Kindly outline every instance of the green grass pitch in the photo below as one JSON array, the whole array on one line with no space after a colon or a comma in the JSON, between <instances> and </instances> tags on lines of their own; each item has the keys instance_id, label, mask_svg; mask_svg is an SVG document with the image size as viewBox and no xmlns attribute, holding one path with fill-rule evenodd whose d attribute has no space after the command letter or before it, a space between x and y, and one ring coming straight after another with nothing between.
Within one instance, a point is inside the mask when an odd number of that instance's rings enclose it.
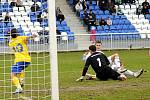
<instances>
[{"instance_id":1,"label":"green grass pitch","mask_svg":"<svg viewBox=\"0 0 150 100\"><path fill-rule=\"evenodd\" d=\"M106 51L104 51L107 56L116 52L119 53L121 59L125 66L129 69L135 71L141 68L144 68L145 72L138 78L129 78L125 81L116 81L112 80L104 81L84 80L83 82L76 82L75 80L81 76L82 71L84 64L85 63L81 60L83 52L72 52L58 53L59 71L59 84L60 96L60 100L150 100L150 75L149 71L150 63L150 56L148 56L148 50L144 49L146 50L133 50L129 51L125 50L111 51L112 52ZM15 87L10 87L11 84L10 79L10 67L13 63L12 58L13 60L13 55L5 55L1 54L0 57L0 100L2 99L6 100L12 98L15 100L19 99L20 100L28 99L29 100L29 98L33 100L50 100L50 83L50 74L49 61L49 57L48 53L41 53L37 54L31 54L32 59L32 63L31 66L26 69L26 76L25 81L24 92L20 95L12 95L11 92L15 90ZM89 68L88 73L94 73L91 68Z\"/></svg>"}]
</instances>

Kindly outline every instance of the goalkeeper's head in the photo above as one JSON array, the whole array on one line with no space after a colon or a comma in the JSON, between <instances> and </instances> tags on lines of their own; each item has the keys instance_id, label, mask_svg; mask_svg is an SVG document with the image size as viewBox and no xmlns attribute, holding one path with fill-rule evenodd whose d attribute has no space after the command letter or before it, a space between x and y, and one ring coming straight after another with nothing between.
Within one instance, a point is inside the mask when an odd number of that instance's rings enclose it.
<instances>
[{"instance_id":1,"label":"goalkeeper's head","mask_svg":"<svg viewBox=\"0 0 150 100\"><path fill-rule=\"evenodd\" d=\"M96 46L95 45L91 45L90 44L89 49L91 52L95 52L96 50Z\"/></svg>"},{"instance_id":2,"label":"goalkeeper's head","mask_svg":"<svg viewBox=\"0 0 150 100\"><path fill-rule=\"evenodd\" d=\"M15 37L19 36L19 34L16 28L11 29L11 32L10 33L12 38L17 38Z\"/></svg>"}]
</instances>

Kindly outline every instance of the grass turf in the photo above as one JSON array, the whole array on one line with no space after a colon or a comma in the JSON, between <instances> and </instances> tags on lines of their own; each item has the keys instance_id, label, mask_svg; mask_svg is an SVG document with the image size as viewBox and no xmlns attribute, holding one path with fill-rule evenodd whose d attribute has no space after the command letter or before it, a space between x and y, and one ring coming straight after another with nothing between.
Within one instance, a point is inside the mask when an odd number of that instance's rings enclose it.
<instances>
[{"instance_id":1,"label":"grass turf","mask_svg":"<svg viewBox=\"0 0 150 100\"><path fill-rule=\"evenodd\" d=\"M149 76L150 78L149 68L150 64L149 59L150 61L150 56L148 56L148 50L133 50L129 51L125 50L120 50L116 51L104 51L107 56L116 52L119 53L121 59L124 64L128 69L136 71L137 70L141 68L144 68L145 72L144 73L141 77L137 78L129 78L125 81L116 81L112 80L104 81L85 80L82 82L75 82L75 80L81 76L82 71L84 64L83 60L81 62L83 52L72 52L58 53L59 69L59 82L60 96L60 100L149 100L150 98L150 81ZM10 67L13 63L12 58L13 60L13 55L0 55L0 99L6 99L6 100L11 98L16 99L24 99L28 97L33 99L34 100L49 100L50 98L50 77L49 58L48 53L42 53L38 54L33 54L31 55L32 59L32 63L31 66L26 69L26 74L24 92L20 95L12 95L11 92L15 90L15 86L11 88L10 75ZM90 68L89 67L88 73L94 73L92 69Z\"/></svg>"}]
</instances>

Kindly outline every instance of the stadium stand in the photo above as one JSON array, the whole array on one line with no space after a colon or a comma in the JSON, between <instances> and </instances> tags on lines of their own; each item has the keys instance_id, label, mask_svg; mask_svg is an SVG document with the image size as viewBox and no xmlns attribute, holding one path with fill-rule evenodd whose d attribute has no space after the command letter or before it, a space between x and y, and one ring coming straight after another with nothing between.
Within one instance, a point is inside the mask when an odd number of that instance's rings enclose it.
<instances>
[{"instance_id":1,"label":"stadium stand","mask_svg":"<svg viewBox=\"0 0 150 100\"><path fill-rule=\"evenodd\" d=\"M84 0L87 2L83 5L87 4L85 5L87 6L82 8L87 10L86 11L88 15L89 14L91 10L93 15L94 13L95 20L94 18L95 23L90 25L91 26L95 26L97 36L99 34L106 34L112 33L115 38L113 39L118 39L122 36L118 36L121 35L126 39L130 39L131 37L135 39L141 38L140 32L141 33L149 33L150 26L149 23L150 17L149 13L147 14L137 14L137 9L139 5L140 4L133 3L121 4L117 5L113 5L113 7L114 12L110 7L110 9L104 8L106 9L102 9L101 5L100 7L96 0ZM0 27L1 29L0 34L4 34L4 36L8 36L7 32L8 33L12 27L16 27L21 35L28 35L32 33L30 32L38 32L42 35L42 32L46 32L47 35L48 33L48 18L41 18L42 13L47 11L47 0L23 0L22 3L23 6L11 6L9 2L4 2L0 4L0 13L2 16L2 20L6 14L6 12L9 12L9 16L11 16L11 21L10 21L6 24L4 21L1 21ZM61 32L65 32L69 35L73 35L75 33L70 30L70 28L65 20L61 21L60 20L56 20L56 22L57 32L60 36ZM108 17L112 21L111 25L100 25L100 21L102 18L107 22ZM80 19L83 21L86 16L84 10L81 10L79 14ZM74 9L76 2L73 1L75 0L67 0L70 6L71 5ZM40 8L32 11L31 7L36 5ZM70 36L69 40L74 40L74 36ZM110 37L103 36L105 37L101 39L110 39ZM140 1L141 6L144 1L142 0L142 2ZM125 33L135 33L131 35ZM85 25L83 26L89 26L87 25L83 24ZM117 9L117 11L114 10L115 9Z\"/></svg>"},{"instance_id":2,"label":"stadium stand","mask_svg":"<svg viewBox=\"0 0 150 100\"><path fill-rule=\"evenodd\" d=\"M144 17L149 18L149 16L147 13L145 16L140 13L141 14L137 15L137 10L139 5L142 5L143 1L144 2L143 0L137 1L132 0L132 2L127 2L119 3L119 5L115 5L114 9L115 8L117 9L116 14L112 13L110 8L103 8L103 6L98 4L96 0L85 0L86 2L87 9L86 10L81 10L80 13L80 19L84 20L85 16L86 17L88 16L83 13L86 11L89 15L90 9L95 15L95 23L98 19L99 22L103 17L106 21L108 17L109 18L112 20L112 26L111 24L110 29L107 25L107 24L103 26L99 25L94 25L96 28L96 34L105 34L110 33L115 34L120 33L120 36L121 34L123 38L126 32L127 33L132 33L137 34L131 36L127 34L125 35L128 35L124 38L126 39L126 37L129 38L131 37L139 39L142 36L139 34L144 33L149 33L149 20L145 19L146 18ZM73 9L77 2L74 2L74 0L68 0L68 3ZM113 35L116 37L117 37L117 35ZM107 7L107 4L106 5Z\"/></svg>"},{"instance_id":3,"label":"stadium stand","mask_svg":"<svg viewBox=\"0 0 150 100\"><path fill-rule=\"evenodd\" d=\"M0 32L1 36L7 36L12 27L13 27L17 28L20 35L29 35L33 32L37 32L41 35L48 35L48 18L42 18L42 14L46 12L48 7L47 6L47 0L22 0L22 5L18 6L11 6L11 2L6 2L0 3L0 9L1 19L0 26L1 30ZM67 34L71 35L73 35L68 37L69 40L74 40L73 31L72 33L69 26L67 26L67 22L65 20L61 22L60 21L56 21L57 25L57 28L60 33L63 32L67 32ZM10 21L4 21L5 16L8 11L8 15L12 18L11 19ZM32 10L32 6L34 9L35 5L38 5L39 7L40 8L33 11ZM2 41L5 39L0 39ZM7 24L5 23L7 22ZM59 23L61 24L58 24Z\"/></svg>"}]
</instances>

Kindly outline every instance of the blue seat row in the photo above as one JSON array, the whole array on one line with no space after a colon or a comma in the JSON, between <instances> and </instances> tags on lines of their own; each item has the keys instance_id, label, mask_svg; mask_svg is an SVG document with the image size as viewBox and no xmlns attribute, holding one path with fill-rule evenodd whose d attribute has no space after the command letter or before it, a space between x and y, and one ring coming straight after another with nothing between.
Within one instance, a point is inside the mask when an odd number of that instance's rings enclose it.
<instances>
[{"instance_id":1,"label":"blue seat row","mask_svg":"<svg viewBox=\"0 0 150 100\"><path fill-rule=\"evenodd\" d=\"M105 35L101 35L103 34L99 35L96 35L96 40L112 40L110 39L117 40L127 40L132 39L130 40L136 39L140 39L141 38L139 34L115 34L109 35L111 34Z\"/></svg>"}]
</instances>

